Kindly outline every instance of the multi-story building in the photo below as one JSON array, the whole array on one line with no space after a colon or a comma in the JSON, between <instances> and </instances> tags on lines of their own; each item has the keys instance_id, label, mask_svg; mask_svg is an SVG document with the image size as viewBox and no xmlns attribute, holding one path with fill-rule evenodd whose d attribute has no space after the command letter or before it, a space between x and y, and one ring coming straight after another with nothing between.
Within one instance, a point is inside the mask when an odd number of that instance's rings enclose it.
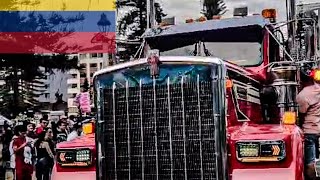
<instances>
[{"instance_id":1,"label":"multi-story building","mask_svg":"<svg viewBox=\"0 0 320 180\"><path fill-rule=\"evenodd\" d=\"M70 70L68 73L69 77L67 81L68 89L67 87L68 99L68 109L69 115L77 115L78 111L78 107L74 105L74 101L77 94L81 93L81 88L86 79L87 79L90 86L92 86L93 82L93 76L95 72L101 69L106 66L109 62L109 58L110 59L108 54L96 53L93 53L89 54L78 54L79 64L81 68L81 70Z\"/></svg>"}]
</instances>

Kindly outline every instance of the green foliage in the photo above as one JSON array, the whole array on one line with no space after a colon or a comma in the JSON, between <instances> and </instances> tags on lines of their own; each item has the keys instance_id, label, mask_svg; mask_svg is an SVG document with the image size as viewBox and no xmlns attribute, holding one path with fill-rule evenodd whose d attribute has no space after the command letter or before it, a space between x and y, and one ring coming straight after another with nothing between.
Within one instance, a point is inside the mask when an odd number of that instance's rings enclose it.
<instances>
[{"instance_id":1,"label":"green foliage","mask_svg":"<svg viewBox=\"0 0 320 180\"><path fill-rule=\"evenodd\" d=\"M123 8L128 9L119 20L118 23L117 30L118 34L127 37L128 40L135 40L140 39L140 38L145 31L147 27L147 0L119 0L116 2L116 6L119 10ZM122 52L122 57L119 58L124 59L128 60L131 56L135 54L139 47L139 45L127 45L126 47L126 51ZM156 2L155 1L156 22L159 23L161 22L162 18L166 16L166 15L163 11L160 4Z\"/></svg>"},{"instance_id":2,"label":"green foliage","mask_svg":"<svg viewBox=\"0 0 320 180\"><path fill-rule=\"evenodd\" d=\"M203 7L202 14L208 19L212 19L213 16L218 15L223 15L226 11L226 6L223 0L203 0Z\"/></svg>"}]
</instances>

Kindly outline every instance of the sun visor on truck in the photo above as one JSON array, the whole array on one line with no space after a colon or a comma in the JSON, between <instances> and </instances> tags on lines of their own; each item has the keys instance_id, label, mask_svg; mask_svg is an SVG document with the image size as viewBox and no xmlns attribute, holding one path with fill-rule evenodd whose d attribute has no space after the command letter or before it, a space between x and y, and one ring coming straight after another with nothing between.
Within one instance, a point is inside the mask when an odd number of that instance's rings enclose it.
<instances>
[{"instance_id":1,"label":"sun visor on truck","mask_svg":"<svg viewBox=\"0 0 320 180\"><path fill-rule=\"evenodd\" d=\"M247 17L235 18L216 20L210 20L205 22L201 22L189 23L175 26L165 27L161 27L147 30L144 35L145 39L151 48L156 48L162 51L178 48L193 44L199 41L208 42L261 42L263 38L263 30L266 25L271 23L266 19L261 16L256 15Z\"/></svg>"}]
</instances>

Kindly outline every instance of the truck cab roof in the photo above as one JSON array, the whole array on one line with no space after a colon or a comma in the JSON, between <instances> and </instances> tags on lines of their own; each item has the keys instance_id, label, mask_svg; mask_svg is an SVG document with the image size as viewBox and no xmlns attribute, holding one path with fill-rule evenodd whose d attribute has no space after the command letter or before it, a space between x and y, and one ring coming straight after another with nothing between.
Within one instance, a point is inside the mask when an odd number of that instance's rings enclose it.
<instances>
[{"instance_id":1,"label":"truck cab roof","mask_svg":"<svg viewBox=\"0 0 320 180\"><path fill-rule=\"evenodd\" d=\"M259 15L254 15L254 16L227 18L228 19L210 20L203 22L186 23L186 24L161 27L159 27L147 30L143 36L144 38L152 49L158 49L161 51L165 51L171 49L177 48L196 43L200 41L211 42L260 42L263 37L263 29L265 26L271 24L269 20Z\"/></svg>"}]
</instances>

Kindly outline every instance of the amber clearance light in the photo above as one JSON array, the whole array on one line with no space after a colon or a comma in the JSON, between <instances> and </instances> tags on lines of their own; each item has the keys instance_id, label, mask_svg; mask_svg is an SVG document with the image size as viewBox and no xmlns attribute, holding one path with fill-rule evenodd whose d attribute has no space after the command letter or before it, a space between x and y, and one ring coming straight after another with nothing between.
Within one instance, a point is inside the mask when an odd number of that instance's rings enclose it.
<instances>
[{"instance_id":1,"label":"amber clearance light","mask_svg":"<svg viewBox=\"0 0 320 180\"><path fill-rule=\"evenodd\" d=\"M195 21L192 19L186 19L186 23L193 23Z\"/></svg>"},{"instance_id":2,"label":"amber clearance light","mask_svg":"<svg viewBox=\"0 0 320 180\"><path fill-rule=\"evenodd\" d=\"M311 77L316 81L320 81L320 69L315 69L311 71L310 76Z\"/></svg>"},{"instance_id":3,"label":"amber clearance light","mask_svg":"<svg viewBox=\"0 0 320 180\"><path fill-rule=\"evenodd\" d=\"M94 133L93 130L93 126L94 126L92 122L84 124L83 123L83 128L82 126L83 130L83 133L86 134L90 134Z\"/></svg>"},{"instance_id":4,"label":"amber clearance light","mask_svg":"<svg viewBox=\"0 0 320 180\"><path fill-rule=\"evenodd\" d=\"M274 9L264 9L262 12L262 16L265 18L272 19L276 19L277 14L276 16L276 10Z\"/></svg>"},{"instance_id":5,"label":"amber clearance light","mask_svg":"<svg viewBox=\"0 0 320 180\"><path fill-rule=\"evenodd\" d=\"M204 22L208 19L204 16L201 16L198 20L197 18L197 22Z\"/></svg>"},{"instance_id":6,"label":"amber clearance light","mask_svg":"<svg viewBox=\"0 0 320 180\"><path fill-rule=\"evenodd\" d=\"M290 125L295 125L297 117L295 112L285 112L283 115L282 120L283 124Z\"/></svg>"}]
</instances>

